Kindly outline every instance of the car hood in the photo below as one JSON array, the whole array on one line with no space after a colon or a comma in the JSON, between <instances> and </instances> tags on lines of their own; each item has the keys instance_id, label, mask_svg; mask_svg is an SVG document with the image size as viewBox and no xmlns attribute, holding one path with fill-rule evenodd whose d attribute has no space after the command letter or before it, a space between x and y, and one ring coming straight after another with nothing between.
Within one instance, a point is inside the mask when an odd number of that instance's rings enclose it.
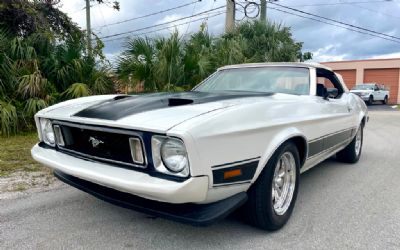
<instances>
[{"instance_id":1,"label":"car hood","mask_svg":"<svg viewBox=\"0 0 400 250\"><path fill-rule=\"evenodd\" d=\"M370 90L350 90L351 93L371 93L374 91Z\"/></svg>"},{"instance_id":2,"label":"car hood","mask_svg":"<svg viewBox=\"0 0 400 250\"><path fill-rule=\"evenodd\" d=\"M65 121L125 128L151 131L158 132L164 132L173 127L185 121L203 114L237 105L244 102L254 102L265 99L266 96L273 95L268 93L235 92L212 93L191 91L192 92L172 93L161 93L141 95L119 95L97 96L82 98L68 101L48 108L40 112L38 116Z\"/></svg>"}]
</instances>

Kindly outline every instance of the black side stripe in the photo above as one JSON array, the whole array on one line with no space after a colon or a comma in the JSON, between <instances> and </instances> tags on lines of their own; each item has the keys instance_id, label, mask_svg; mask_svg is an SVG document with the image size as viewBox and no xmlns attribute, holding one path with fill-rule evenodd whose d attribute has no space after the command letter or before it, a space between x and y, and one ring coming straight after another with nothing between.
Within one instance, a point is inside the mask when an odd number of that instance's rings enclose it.
<instances>
[{"instance_id":1,"label":"black side stripe","mask_svg":"<svg viewBox=\"0 0 400 250\"><path fill-rule=\"evenodd\" d=\"M347 129L332 133L316 139L309 141L308 146L309 150L308 151L308 158L310 158L326 150L334 147L335 146L351 139L355 133L356 128L350 128L352 129Z\"/></svg>"},{"instance_id":2,"label":"black side stripe","mask_svg":"<svg viewBox=\"0 0 400 250\"><path fill-rule=\"evenodd\" d=\"M341 147L342 146L344 146L350 142L350 138L349 140L347 140L335 145L335 146L332 147L324 150L324 151L319 152L319 153L314 155L310 157L307 158L310 159L318 156L319 155L320 155L329 151L332 151L337 149Z\"/></svg>"},{"instance_id":3,"label":"black side stripe","mask_svg":"<svg viewBox=\"0 0 400 250\"><path fill-rule=\"evenodd\" d=\"M253 161L230 167L229 167L218 169L213 170L213 183L214 185L223 184L233 184L237 182L243 182L252 180L253 177L256 171L259 161L260 160L256 160L254 161ZM240 169L242 174L228 179L224 179L224 172L232 170L237 170L235 169Z\"/></svg>"},{"instance_id":4,"label":"black side stripe","mask_svg":"<svg viewBox=\"0 0 400 250\"><path fill-rule=\"evenodd\" d=\"M218 165L215 165L210 168L218 168L220 167L233 165L239 163L250 161L260 159L260 156L252 158L251 158L238 161L227 163L222 164Z\"/></svg>"}]
</instances>

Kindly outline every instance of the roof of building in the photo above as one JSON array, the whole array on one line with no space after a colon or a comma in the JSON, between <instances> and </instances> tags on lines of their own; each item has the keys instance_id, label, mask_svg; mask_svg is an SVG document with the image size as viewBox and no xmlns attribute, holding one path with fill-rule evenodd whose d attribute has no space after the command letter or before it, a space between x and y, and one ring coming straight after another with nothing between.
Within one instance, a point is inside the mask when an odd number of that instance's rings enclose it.
<instances>
[{"instance_id":1,"label":"roof of building","mask_svg":"<svg viewBox=\"0 0 400 250\"><path fill-rule=\"evenodd\" d=\"M335 63L352 62L361 62L378 61L400 61L400 58L382 58L380 59L367 59L351 60L334 61L321 62L321 64L330 63Z\"/></svg>"}]
</instances>

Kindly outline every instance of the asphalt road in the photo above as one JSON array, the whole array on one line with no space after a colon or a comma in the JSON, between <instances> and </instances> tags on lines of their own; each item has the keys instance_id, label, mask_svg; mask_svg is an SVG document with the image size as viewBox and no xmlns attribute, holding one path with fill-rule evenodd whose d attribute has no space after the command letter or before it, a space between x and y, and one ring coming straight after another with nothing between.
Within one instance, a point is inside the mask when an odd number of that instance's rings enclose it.
<instances>
[{"instance_id":1,"label":"asphalt road","mask_svg":"<svg viewBox=\"0 0 400 250\"><path fill-rule=\"evenodd\" d=\"M397 105L392 105L388 104L388 105L381 104L377 102L373 103L375 104L369 105L367 106L369 111L398 111L398 109L396 108L394 108L392 107Z\"/></svg>"},{"instance_id":2,"label":"asphalt road","mask_svg":"<svg viewBox=\"0 0 400 250\"><path fill-rule=\"evenodd\" d=\"M23 249L27 248L50 249L70 248L89 249L119 249L123 248L146 249L400 249L400 112L383 112L370 112L370 121L365 131L365 142L361 160L356 165L348 165L329 160L301 175L300 191L294 212L289 222L282 230L272 233L259 230L243 223L234 216L228 218L210 227L198 228L158 218L150 218L143 214L111 205L70 187L35 194L19 199L0 201L0 249Z\"/></svg>"}]
</instances>

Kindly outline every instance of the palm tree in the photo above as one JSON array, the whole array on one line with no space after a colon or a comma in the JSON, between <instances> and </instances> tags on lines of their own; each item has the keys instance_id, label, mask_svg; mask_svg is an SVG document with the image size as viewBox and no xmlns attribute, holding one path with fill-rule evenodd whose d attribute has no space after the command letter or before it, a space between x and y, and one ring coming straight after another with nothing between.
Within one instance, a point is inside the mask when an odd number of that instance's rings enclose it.
<instances>
[{"instance_id":1,"label":"palm tree","mask_svg":"<svg viewBox=\"0 0 400 250\"><path fill-rule=\"evenodd\" d=\"M184 70L184 66L182 62L183 54L183 44L181 40L177 31L174 31L168 39L160 39L156 40L157 53L156 54L157 59L155 64L155 68L156 80L161 88L165 91L170 91L175 90L178 86L183 77Z\"/></svg>"},{"instance_id":2,"label":"palm tree","mask_svg":"<svg viewBox=\"0 0 400 250\"><path fill-rule=\"evenodd\" d=\"M139 37L128 41L125 47L126 49L119 58L118 62L117 71L119 78L124 82L130 82L132 77L135 80L135 85L139 83L143 83L145 90L150 91L157 91L158 87L156 82L155 77L156 49L155 41L149 38L143 38Z\"/></svg>"},{"instance_id":3,"label":"palm tree","mask_svg":"<svg viewBox=\"0 0 400 250\"><path fill-rule=\"evenodd\" d=\"M183 63L184 63L184 82L188 83L192 83L196 84L209 75L215 68L215 64L212 59L213 47L213 39L208 32L204 22L201 26L199 31L191 35L189 39L185 43Z\"/></svg>"},{"instance_id":4,"label":"palm tree","mask_svg":"<svg viewBox=\"0 0 400 250\"><path fill-rule=\"evenodd\" d=\"M192 34L189 39L183 40L175 30L169 37L147 38L136 37L128 41L126 47L119 59L117 67L117 73L120 79L127 82L133 80L134 84L143 83L147 91L169 91L189 89L201 81L217 68L224 65L231 64L253 62L306 60L312 58L310 53L301 53L302 43L297 42L293 39L289 28L278 24L255 21L256 22L244 22L238 25L236 29L230 33L215 37L209 35L205 22L200 27L199 32Z\"/></svg>"},{"instance_id":5,"label":"palm tree","mask_svg":"<svg viewBox=\"0 0 400 250\"><path fill-rule=\"evenodd\" d=\"M113 92L113 83L109 75L109 68L99 65L98 61L84 56L82 42L71 37L64 41L54 41L49 35L36 33L28 37L14 37L4 31L0 31L0 115L1 119L0 128L1 135L7 135L25 129L31 129L33 125L33 115L40 110L56 102L71 98L75 98L92 94L103 94Z\"/></svg>"}]
</instances>

